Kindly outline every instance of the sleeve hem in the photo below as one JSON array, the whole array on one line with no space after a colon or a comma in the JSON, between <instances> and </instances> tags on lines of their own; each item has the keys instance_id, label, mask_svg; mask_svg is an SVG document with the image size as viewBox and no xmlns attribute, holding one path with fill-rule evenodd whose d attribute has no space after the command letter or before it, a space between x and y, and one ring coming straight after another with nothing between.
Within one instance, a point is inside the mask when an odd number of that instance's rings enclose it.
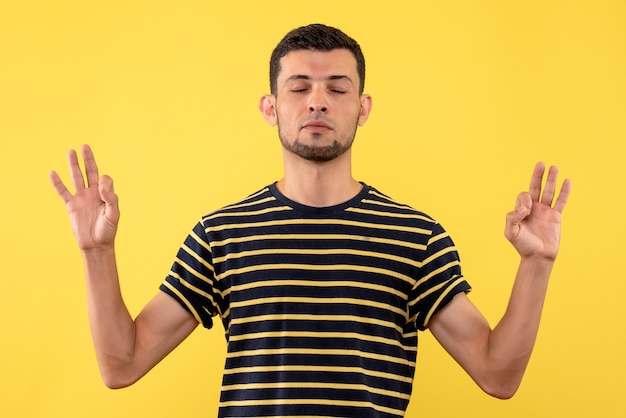
<instances>
[{"instance_id":1,"label":"sleeve hem","mask_svg":"<svg viewBox=\"0 0 626 418\"><path fill-rule=\"evenodd\" d=\"M457 294L462 292L467 293L471 291L471 287L467 281L461 276L458 276L451 278L449 284L433 305L430 310L419 323L416 323L418 330L423 330L427 329L429 321L436 313L450 302Z\"/></svg>"},{"instance_id":2,"label":"sleeve hem","mask_svg":"<svg viewBox=\"0 0 626 418\"><path fill-rule=\"evenodd\" d=\"M195 317L196 320L208 329L212 328L213 324L212 316L206 310L202 309L198 310L194 308L193 304L173 285L169 281L169 277L160 285L159 289L173 298L186 310Z\"/></svg>"}]
</instances>

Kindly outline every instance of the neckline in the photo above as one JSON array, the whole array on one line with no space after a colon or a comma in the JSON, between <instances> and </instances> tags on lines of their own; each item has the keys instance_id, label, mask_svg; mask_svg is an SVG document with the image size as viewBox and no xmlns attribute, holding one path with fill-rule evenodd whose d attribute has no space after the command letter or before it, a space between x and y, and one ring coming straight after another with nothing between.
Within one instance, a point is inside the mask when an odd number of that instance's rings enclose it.
<instances>
[{"instance_id":1,"label":"neckline","mask_svg":"<svg viewBox=\"0 0 626 418\"><path fill-rule=\"evenodd\" d=\"M371 187L361 181L362 189L352 198L342 203L333 206L317 207L305 205L292 200L287 197L280 192L277 187L277 182L273 182L269 187L270 193L280 202L290 207L294 210L304 215L319 216L339 213L344 211L348 208L358 205L368 194Z\"/></svg>"}]
</instances>

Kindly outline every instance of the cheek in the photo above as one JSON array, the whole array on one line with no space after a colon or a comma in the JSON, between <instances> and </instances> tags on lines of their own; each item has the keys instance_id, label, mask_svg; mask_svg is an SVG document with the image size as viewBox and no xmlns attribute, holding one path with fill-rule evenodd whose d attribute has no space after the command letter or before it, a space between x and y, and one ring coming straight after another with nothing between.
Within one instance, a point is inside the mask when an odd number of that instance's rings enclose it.
<instances>
[{"instance_id":1,"label":"cheek","mask_svg":"<svg viewBox=\"0 0 626 418\"><path fill-rule=\"evenodd\" d=\"M281 111L277 111L277 115L276 122L278 129L280 137L284 139L293 137L296 133L296 124L293 120L293 117L287 112Z\"/></svg>"},{"instance_id":2,"label":"cheek","mask_svg":"<svg viewBox=\"0 0 626 418\"><path fill-rule=\"evenodd\" d=\"M298 116L297 112L293 111L293 108L288 106L284 106L277 108L276 112L277 122L286 127L296 125L298 121Z\"/></svg>"}]
</instances>

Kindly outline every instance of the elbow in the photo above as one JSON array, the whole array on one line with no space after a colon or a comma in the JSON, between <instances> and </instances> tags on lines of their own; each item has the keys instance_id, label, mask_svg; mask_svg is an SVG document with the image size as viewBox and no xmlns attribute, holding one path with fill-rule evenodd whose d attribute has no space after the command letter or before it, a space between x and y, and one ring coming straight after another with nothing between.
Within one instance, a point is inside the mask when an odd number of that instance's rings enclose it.
<instances>
[{"instance_id":1,"label":"elbow","mask_svg":"<svg viewBox=\"0 0 626 418\"><path fill-rule=\"evenodd\" d=\"M148 372L149 368L144 367L141 363L136 361L132 356L122 359L118 357L108 356L100 356L98 359L98 367L103 384L110 389L121 389L131 386L139 380Z\"/></svg>"},{"instance_id":2,"label":"elbow","mask_svg":"<svg viewBox=\"0 0 626 418\"><path fill-rule=\"evenodd\" d=\"M487 394L495 398L503 400L511 399L517 392L522 382L526 367L526 362L523 366L517 365L512 365L508 364L504 366L500 364L492 364L488 367L482 368L480 372L475 373L471 375L478 386Z\"/></svg>"},{"instance_id":3,"label":"elbow","mask_svg":"<svg viewBox=\"0 0 626 418\"><path fill-rule=\"evenodd\" d=\"M495 398L503 400L507 400L512 398L516 393L520 385L521 381L517 379L494 379L484 382L477 382L480 388L487 394Z\"/></svg>"},{"instance_id":4,"label":"elbow","mask_svg":"<svg viewBox=\"0 0 626 418\"><path fill-rule=\"evenodd\" d=\"M506 400L510 399L514 396L517 391L517 388L512 388L514 389L503 387L499 388L482 388L487 394L495 398L502 400Z\"/></svg>"},{"instance_id":5,"label":"elbow","mask_svg":"<svg viewBox=\"0 0 626 418\"><path fill-rule=\"evenodd\" d=\"M128 387L132 385L139 380L139 378L127 373L101 370L101 377L104 384L108 388L114 390L120 389Z\"/></svg>"},{"instance_id":6,"label":"elbow","mask_svg":"<svg viewBox=\"0 0 626 418\"><path fill-rule=\"evenodd\" d=\"M132 385L132 383L128 383L120 380L117 380L109 378L102 378L103 382L106 387L113 390L122 389Z\"/></svg>"}]
</instances>

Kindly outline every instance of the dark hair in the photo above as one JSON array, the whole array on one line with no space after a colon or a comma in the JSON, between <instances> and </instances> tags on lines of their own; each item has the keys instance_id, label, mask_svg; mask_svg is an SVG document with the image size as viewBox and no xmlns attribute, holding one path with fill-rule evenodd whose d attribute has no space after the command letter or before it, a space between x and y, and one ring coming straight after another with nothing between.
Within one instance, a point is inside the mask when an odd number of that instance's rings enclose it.
<instances>
[{"instance_id":1,"label":"dark hair","mask_svg":"<svg viewBox=\"0 0 626 418\"><path fill-rule=\"evenodd\" d=\"M274 96L277 91L277 78L281 70L280 59L292 51L301 50L329 51L337 49L348 49L355 57L357 64L357 70L360 80L359 91L360 95L364 91L365 73L365 60L359 44L353 39L338 29L321 24L312 24L294 29L285 35L275 48L272 53L270 61L270 91Z\"/></svg>"}]
</instances>

